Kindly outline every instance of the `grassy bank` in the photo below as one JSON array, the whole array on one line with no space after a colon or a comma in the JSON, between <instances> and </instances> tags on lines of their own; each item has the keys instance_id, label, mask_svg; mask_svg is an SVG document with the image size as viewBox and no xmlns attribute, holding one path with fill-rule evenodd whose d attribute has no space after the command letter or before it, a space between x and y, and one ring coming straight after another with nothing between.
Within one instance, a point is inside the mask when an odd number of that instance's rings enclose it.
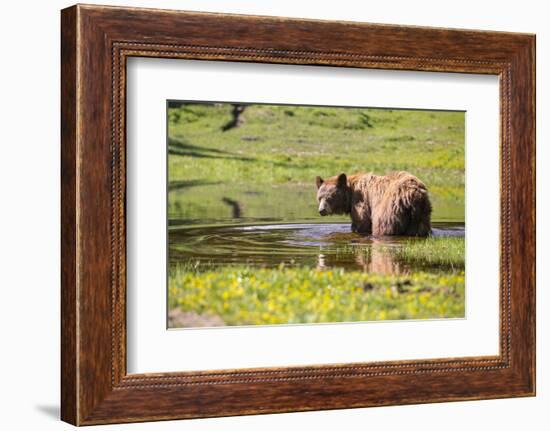
<instances>
[{"instance_id":1,"label":"grassy bank","mask_svg":"<svg viewBox=\"0 0 550 431\"><path fill-rule=\"evenodd\" d=\"M426 267L458 269L464 270L465 264L465 241L463 237L456 237L436 238L430 237L420 241L416 240L408 240L401 246L395 249L394 253L397 259L406 261L411 265L420 265Z\"/></svg>"},{"instance_id":2,"label":"grassy bank","mask_svg":"<svg viewBox=\"0 0 550 431\"><path fill-rule=\"evenodd\" d=\"M175 267L171 269L169 280L169 306L186 312L191 311L198 315L219 316L226 325L254 325L384 320L417 319L464 316L464 273L460 271L452 274L435 274L420 272L405 276L387 276L340 269L322 270L303 267L293 268L283 266L273 269L236 266L198 272Z\"/></svg>"},{"instance_id":3,"label":"grassy bank","mask_svg":"<svg viewBox=\"0 0 550 431\"><path fill-rule=\"evenodd\" d=\"M349 244L337 247L329 251L337 254L349 254L368 258L372 258L374 253L382 254L409 267L431 267L434 269L440 268L442 270L464 270L465 262L465 241L464 237L430 237L426 238L407 239L403 241L395 242L390 245L383 243L378 243L365 245Z\"/></svg>"}]
</instances>

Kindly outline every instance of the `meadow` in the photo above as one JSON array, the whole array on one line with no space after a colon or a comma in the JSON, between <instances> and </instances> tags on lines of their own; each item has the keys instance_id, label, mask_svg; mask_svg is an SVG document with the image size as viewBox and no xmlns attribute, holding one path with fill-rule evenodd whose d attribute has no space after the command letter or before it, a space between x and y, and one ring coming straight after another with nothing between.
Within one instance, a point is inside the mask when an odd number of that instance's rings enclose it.
<instances>
[{"instance_id":1,"label":"meadow","mask_svg":"<svg viewBox=\"0 0 550 431\"><path fill-rule=\"evenodd\" d=\"M243 109L238 127L226 127L232 120L232 105L171 103L168 108L168 188L169 266L168 289L171 326L244 325L454 317L464 316L464 113L408 110L251 105ZM420 178L428 187L433 206L434 236L424 239L402 238L364 238L349 232L349 218L341 216L322 218L318 216L315 194L315 175L330 176L340 173L371 172L384 174L395 170L407 170Z\"/></svg>"}]
</instances>

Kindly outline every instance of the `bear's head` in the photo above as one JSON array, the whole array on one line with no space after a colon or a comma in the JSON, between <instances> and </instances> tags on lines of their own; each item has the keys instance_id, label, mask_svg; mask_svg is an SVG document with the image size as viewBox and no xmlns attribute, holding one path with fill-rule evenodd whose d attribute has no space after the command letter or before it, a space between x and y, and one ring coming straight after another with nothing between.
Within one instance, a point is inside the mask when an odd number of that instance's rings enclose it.
<instances>
[{"instance_id":1,"label":"bear's head","mask_svg":"<svg viewBox=\"0 0 550 431\"><path fill-rule=\"evenodd\" d=\"M325 180L318 176L316 177L317 193L317 198L319 205L319 214L322 216L337 214L344 214L350 212L350 191L347 182L346 174L343 173Z\"/></svg>"}]
</instances>

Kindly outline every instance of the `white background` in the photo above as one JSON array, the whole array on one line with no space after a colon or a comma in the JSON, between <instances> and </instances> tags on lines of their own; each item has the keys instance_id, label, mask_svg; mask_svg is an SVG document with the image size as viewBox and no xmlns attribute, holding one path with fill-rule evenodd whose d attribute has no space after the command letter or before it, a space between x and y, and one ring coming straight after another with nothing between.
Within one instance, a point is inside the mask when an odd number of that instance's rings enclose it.
<instances>
[{"instance_id":1,"label":"white background","mask_svg":"<svg viewBox=\"0 0 550 431\"><path fill-rule=\"evenodd\" d=\"M128 372L132 373L360 362L470 356L498 355L499 259L499 188L499 82L497 76L465 74L367 70L345 68L211 62L167 59L135 58L128 62L127 172L128 176L127 223ZM214 100L302 104L332 104L338 106L360 106L466 110L466 318L431 320L253 327L166 330L166 113L166 99Z\"/></svg>"},{"instance_id":2,"label":"white background","mask_svg":"<svg viewBox=\"0 0 550 431\"><path fill-rule=\"evenodd\" d=\"M0 166L2 201L0 216L0 267L2 342L0 395L2 404L1 427L10 430L29 429L52 430L71 428L57 420L59 405L59 90L59 9L71 3L63 1L4 2L0 18L2 38L1 88ZM542 221L550 217L550 195L545 191L550 181L550 171L541 169L550 163L550 151L547 144L550 127L543 119L550 117L549 71L550 33L545 1L463 1L457 2L425 1L362 2L356 1L320 2L289 0L242 1L228 0L167 1L139 0L112 2L105 0L101 3L195 10L365 21L385 23L532 32L537 32L538 202L538 260L537 279L538 397L531 398L287 414L99 427L95 429L198 430L314 429L319 430L350 429L465 430L481 428L504 430L528 429L543 430L550 424L549 319L550 300L543 287L549 283L548 256L550 226Z\"/></svg>"}]
</instances>

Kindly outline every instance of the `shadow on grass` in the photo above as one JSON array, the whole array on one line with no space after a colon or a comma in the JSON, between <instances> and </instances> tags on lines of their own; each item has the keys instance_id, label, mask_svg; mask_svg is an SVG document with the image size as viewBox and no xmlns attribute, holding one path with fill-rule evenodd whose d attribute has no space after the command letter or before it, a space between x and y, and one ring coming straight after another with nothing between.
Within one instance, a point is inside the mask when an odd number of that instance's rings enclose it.
<instances>
[{"instance_id":1,"label":"shadow on grass","mask_svg":"<svg viewBox=\"0 0 550 431\"><path fill-rule=\"evenodd\" d=\"M221 181L216 181L194 180L179 180L175 181L170 181L168 185L168 191L173 191L187 189L194 187L201 186L208 186L217 185L221 184Z\"/></svg>"},{"instance_id":2,"label":"shadow on grass","mask_svg":"<svg viewBox=\"0 0 550 431\"><path fill-rule=\"evenodd\" d=\"M250 162L278 167L291 168L301 170L311 168L311 164L302 162L298 163L294 162L289 162L274 160L263 160L253 157L241 156L233 152L212 148L199 146L191 144L186 141L181 139L169 138L168 143L168 151L169 155L184 156L209 159L234 160Z\"/></svg>"},{"instance_id":3,"label":"shadow on grass","mask_svg":"<svg viewBox=\"0 0 550 431\"><path fill-rule=\"evenodd\" d=\"M247 157L238 155L235 153L218 149L193 145L183 140L179 139L169 138L168 143L168 151L170 155L188 156L192 157L201 158L222 159L246 161L256 161L256 158Z\"/></svg>"}]
</instances>

